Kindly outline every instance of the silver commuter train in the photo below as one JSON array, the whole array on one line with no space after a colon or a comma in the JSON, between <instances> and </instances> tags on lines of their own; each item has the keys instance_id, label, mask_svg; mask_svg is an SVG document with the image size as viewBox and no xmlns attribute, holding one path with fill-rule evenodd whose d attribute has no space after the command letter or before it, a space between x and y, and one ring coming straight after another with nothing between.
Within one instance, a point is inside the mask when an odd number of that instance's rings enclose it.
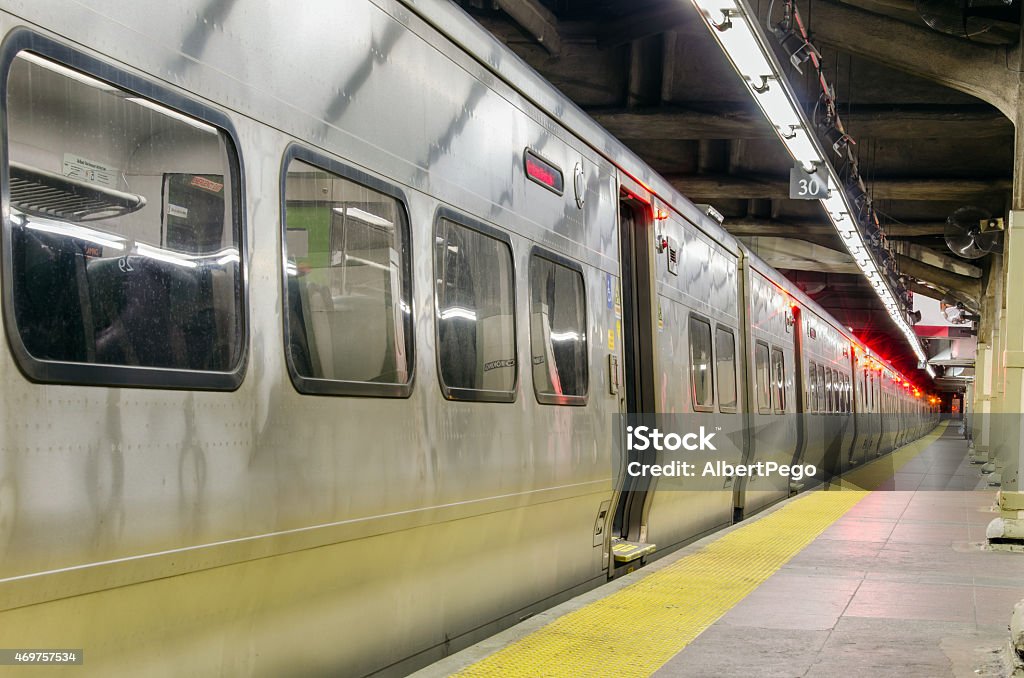
<instances>
[{"instance_id":1,"label":"silver commuter train","mask_svg":"<svg viewBox=\"0 0 1024 678\"><path fill-rule=\"evenodd\" d=\"M249 5L231 0L189 3L1 2L3 125L3 316L9 350L0 351L5 419L0 460L0 647L84 649L83 668L94 675L261 674L400 675L637 565L613 556L613 538L657 545L653 558L799 490L791 486L743 486L691 493L612 484L612 421L622 410L675 412L710 418L820 411L820 427L736 447L734 459L790 458L835 445L850 463L866 460L922 433L933 418L929 408L896 385L897 373L742 246L455 7L439 0ZM855 432L841 426L850 411L878 413L877 426Z\"/></svg>"}]
</instances>

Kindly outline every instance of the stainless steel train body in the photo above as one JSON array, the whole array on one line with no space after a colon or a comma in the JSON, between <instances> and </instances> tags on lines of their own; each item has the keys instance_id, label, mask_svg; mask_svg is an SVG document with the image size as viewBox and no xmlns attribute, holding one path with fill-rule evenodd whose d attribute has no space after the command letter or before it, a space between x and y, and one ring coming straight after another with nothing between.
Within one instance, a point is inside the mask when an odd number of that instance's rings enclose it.
<instances>
[{"instance_id":1,"label":"stainless steel train body","mask_svg":"<svg viewBox=\"0 0 1024 678\"><path fill-rule=\"evenodd\" d=\"M615 575L612 537L658 544L659 554L789 494L796 488L728 486L673 492L612 484L612 419L627 408L689 414L706 423L748 416L758 341L782 353L780 403L756 415L803 411L810 358L800 353L801 317L833 322L452 5L438 0L369 0L307 4L60 2L2 2L4 324L9 347L0 352L4 421L0 439L0 647L84 647L86 673L97 675L400 675ZM806 455L805 436L787 431L772 442L736 444L732 460ZM882 424L874 437L848 445L858 460L885 450ZM907 413L914 401L895 389L893 407ZM835 349L858 342L836 329ZM710 375L733 372L731 388ZM837 353L834 374L847 374Z\"/></svg>"}]
</instances>

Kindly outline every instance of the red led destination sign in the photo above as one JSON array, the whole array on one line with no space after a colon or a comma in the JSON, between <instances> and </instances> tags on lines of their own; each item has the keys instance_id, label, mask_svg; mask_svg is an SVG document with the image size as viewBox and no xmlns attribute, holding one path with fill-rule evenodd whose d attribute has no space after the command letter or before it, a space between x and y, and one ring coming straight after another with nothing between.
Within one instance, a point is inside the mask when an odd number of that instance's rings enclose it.
<instances>
[{"instance_id":1,"label":"red led destination sign","mask_svg":"<svg viewBox=\"0 0 1024 678\"><path fill-rule=\"evenodd\" d=\"M528 178L533 181L561 195L564 187L562 172L555 166L539 157L530 150L526 150L524 154L525 171Z\"/></svg>"}]
</instances>

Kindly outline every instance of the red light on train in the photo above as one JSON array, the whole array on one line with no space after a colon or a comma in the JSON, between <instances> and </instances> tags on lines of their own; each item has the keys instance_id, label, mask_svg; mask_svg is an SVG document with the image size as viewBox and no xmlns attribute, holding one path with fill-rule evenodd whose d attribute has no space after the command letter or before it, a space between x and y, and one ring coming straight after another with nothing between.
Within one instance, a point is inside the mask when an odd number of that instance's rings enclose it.
<instances>
[{"instance_id":1,"label":"red light on train","mask_svg":"<svg viewBox=\"0 0 1024 678\"><path fill-rule=\"evenodd\" d=\"M529 179L559 194L562 194L564 185L562 173L560 169L540 157L528 149L524 152L524 161L526 174Z\"/></svg>"},{"instance_id":2,"label":"red light on train","mask_svg":"<svg viewBox=\"0 0 1024 678\"><path fill-rule=\"evenodd\" d=\"M654 219L657 221L661 221L669 219L669 211L659 208L654 211Z\"/></svg>"}]
</instances>

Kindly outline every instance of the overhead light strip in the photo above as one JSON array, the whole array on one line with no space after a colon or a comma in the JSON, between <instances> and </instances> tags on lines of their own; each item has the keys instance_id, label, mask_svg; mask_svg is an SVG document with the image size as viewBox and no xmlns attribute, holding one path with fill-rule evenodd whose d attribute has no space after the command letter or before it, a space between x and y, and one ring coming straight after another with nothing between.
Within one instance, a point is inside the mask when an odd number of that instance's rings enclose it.
<instances>
[{"instance_id":1,"label":"overhead light strip","mask_svg":"<svg viewBox=\"0 0 1024 678\"><path fill-rule=\"evenodd\" d=\"M807 171L827 172L829 180L829 195L820 201L845 246L885 307L893 321L905 336L910 346L920 362L926 363L927 358L919 339L904 317L897 300L863 240L847 195L833 166L826 158L808 120L786 80L760 29L755 15L743 0L692 0L712 34L732 63L755 102L771 124L793 159ZM928 373L934 377L934 371L928 366Z\"/></svg>"}]
</instances>

